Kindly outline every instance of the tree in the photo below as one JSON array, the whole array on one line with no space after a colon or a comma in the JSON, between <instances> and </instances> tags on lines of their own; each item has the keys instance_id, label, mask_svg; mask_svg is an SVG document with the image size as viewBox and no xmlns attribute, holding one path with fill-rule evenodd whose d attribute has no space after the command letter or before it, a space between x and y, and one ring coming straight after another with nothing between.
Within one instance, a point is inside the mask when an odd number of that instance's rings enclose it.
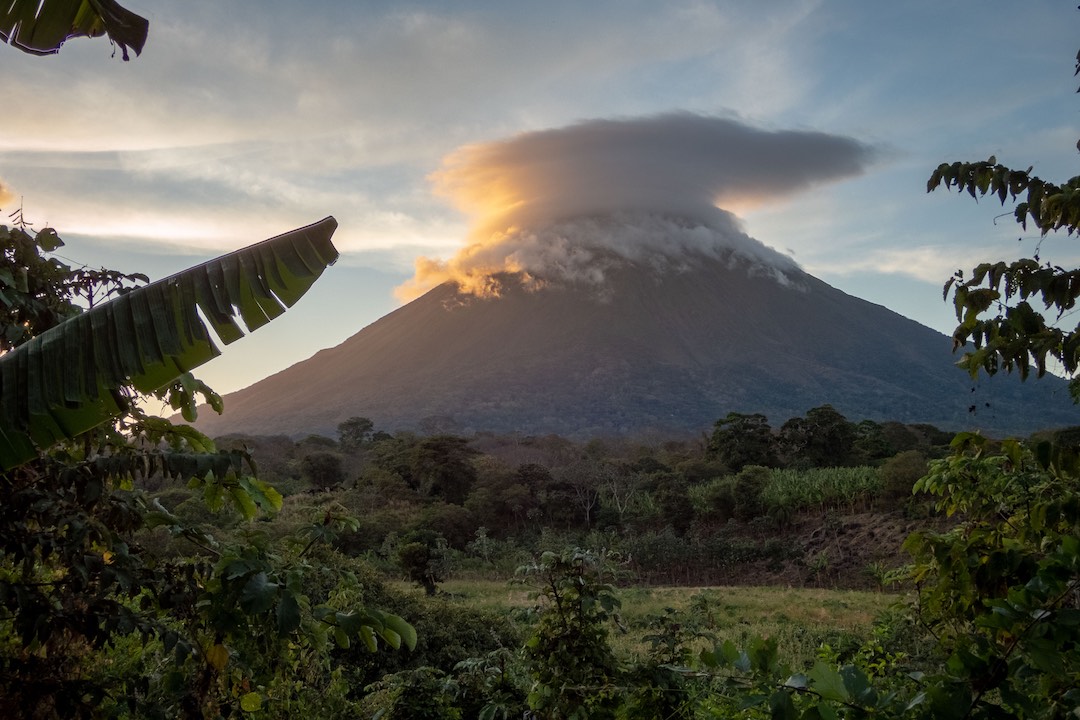
<instances>
[{"instance_id":1,"label":"tree","mask_svg":"<svg viewBox=\"0 0 1080 720\"><path fill-rule=\"evenodd\" d=\"M760 414L744 414L731 412L724 418L716 421L708 446L709 452L727 465L730 470L737 472L747 465L758 465L772 467L777 465L775 438L765 416Z\"/></svg>"},{"instance_id":2,"label":"tree","mask_svg":"<svg viewBox=\"0 0 1080 720\"><path fill-rule=\"evenodd\" d=\"M254 465L246 451L217 452L214 443L195 429L144 414L138 401L150 392L193 418L197 393L219 409L220 398L188 372L217 354L199 312L226 344L242 336L237 317L252 331L292 306L338 255L329 239L337 223L331 218L138 288L145 276L71 268L42 256L63 244L50 228L31 236L19 211L15 229L0 226L0 338L0 565L0 692L5 717L230 717L262 711L268 701L286 715L299 695L315 699L303 706L321 717L335 702L323 703L327 694L347 705L342 686L329 670L329 649L361 638L366 646L415 647L415 631L399 617L342 603L361 590L354 574L307 557L355 522L328 512L320 522L304 528L300 551L270 546L266 536L251 531L241 543L225 541L174 515L134 486L154 475L186 482L213 513L227 504L246 521L281 509L282 496L254 476ZM111 0L12 0L0 13L0 38L36 55L55 52L68 37L108 34L127 58L128 45L140 52L148 24ZM197 551L189 558L163 557L142 545L155 529L190 542ZM306 684L323 668L328 672L321 688ZM302 662L309 668L302 683L294 671Z\"/></svg>"},{"instance_id":3,"label":"tree","mask_svg":"<svg viewBox=\"0 0 1080 720\"><path fill-rule=\"evenodd\" d=\"M881 465L879 473L881 480L883 494L891 500L904 499L911 499L913 487L918 480L926 475L928 467L926 458L922 453L916 450L906 450L887 460Z\"/></svg>"},{"instance_id":4,"label":"tree","mask_svg":"<svg viewBox=\"0 0 1080 720\"><path fill-rule=\"evenodd\" d=\"M121 48L122 58L129 61L128 46L139 56L145 43L149 24L145 19L126 9L113 0L11 0L0 12L0 39L27 53L42 55L57 53L64 42L74 37L98 37L106 33L110 40Z\"/></svg>"},{"instance_id":5,"label":"tree","mask_svg":"<svg viewBox=\"0 0 1080 720\"><path fill-rule=\"evenodd\" d=\"M446 502L459 505L463 504L477 476L476 470L471 461L479 452L471 447L468 439L452 435L437 435L422 439L415 447L411 465L411 477L415 488L422 496L443 498Z\"/></svg>"},{"instance_id":6,"label":"tree","mask_svg":"<svg viewBox=\"0 0 1080 720\"><path fill-rule=\"evenodd\" d=\"M449 571L446 540L433 531L425 529L412 531L404 539L404 543L397 548L396 562L407 574L410 580L423 587L428 596L434 596L437 591L437 584L444 581Z\"/></svg>"},{"instance_id":7,"label":"tree","mask_svg":"<svg viewBox=\"0 0 1080 720\"><path fill-rule=\"evenodd\" d=\"M465 505L479 525L492 529L494 536L503 537L509 532L524 527L528 511L536 506L536 499L513 469L500 460L490 456L482 456L473 464L478 473Z\"/></svg>"},{"instance_id":8,"label":"tree","mask_svg":"<svg viewBox=\"0 0 1080 720\"><path fill-rule=\"evenodd\" d=\"M811 467L826 467L843 466L849 464L856 440L856 431L854 426L829 404L810 409L804 418L792 418L781 427L779 443L790 456L789 461Z\"/></svg>"},{"instance_id":9,"label":"tree","mask_svg":"<svg viewBox=\"0 0 1080 720\"><path fill-rule=\"evenodd\" d=\"M327 490L342 485L346 478L341 455L337 453L326 451L315 451L304 456L300 464L303 475L313 487L322 490Z\"/></svg>"},{"instance_id":10,"label":"tree","mask_svg":"<svg viewBox=\"0 0 1080 720\"><path fill-rule=\"evenodd\" d=\"M896 452L890 445L883 426L876 422L869 420L863 420L855 425L854 430L855 435L854 450L858 456L856 460L857 464L863 464L888 458Z\"/></svg>"},{"instance_id":11,"label":"tree","mask_svg":"<svg viewBox=\"0 0 1080 720\"><path fill-rule=\"evenodd\" d=\"M574 505L579 511L587 529L592 527L593 515L600 502L601 497L608 480L619 471L605 461L585 455L555 469L554 476L556 483L567 491Z\"/></svg>"},{"instance_id":12,"label":"tree","mask_svg":"<svg viewBox=\"0 0 1080 720\"><path fill-rule=\"evenodd\" d=\"M916 688L883 694L870 687L865 674L855 668L825 669L784 685L785 696L770 696L770 707L794 710L793 696L829 698L880 716L1057 718L1076 714L1080 708L1080 541L1080 452L1068 433L1031 443L1005 440L997 452L978 434L963 433L952 439L952 457L932 462L928 474L916 482L915 490L938 496L938 509L962 520L946 533L925 531L913 534L904 545L915 559L909 574L916 587L915 618L936 642L942 661L910 674L896 666L891 671L916 681ZM1080 271L1041 263L1036 252L1035 258L977 265L968 280L960 270L944 285L945 298L951 292L959 324L953 333L954 349L965 351L961 363L973 376L1015 370L1025 380L1033 369L1042 376L1051 362L1058 362L1070 378L1074 399L1079 398L1080 326L1069 330L1057 326L1080 296ZM1058 185L998 163L993 156L988 161L944 163L933 172L926 189L955 187L975 198L992 194L1004 203L1021 199L1012 210L1015 219L1025 230L1030 221L1044 236L1052 231L1076 232L1080 224L1080 176ZM903 466L922 462L913 449L891 461L901 483L912 476Z\"/></svg>"},{"instance_id":13,"label":"tree","mask_svg":"<svg viewBox=\"0 0 1080 720\"><path fill-rule=\"evenodd\" d=\"M346 450L355 450L360 448L371 441L374 430L374 423L368 418L354 416L340 423L337 427L341 447Z\"/></svg>"},{"instance_id":14,"label":"tree","mask_svg":"<svg viewBox=\"0 0 1080 720\"><path fill-rule=\"evenodd\" d=\"M946 282L943 293L946 298L950 291L959 324L953 332L954 349L965 349L961 363L974 378L980 370L992 375L1001 370L1016 371L1026 379L1033 368L1040 378L1055 360L1072 380L1069 387L1075 400L1080 400L1080 324L1070 329L1057 326L1075 306L1080 293L1080 269L1063 268L1040 260L1037 247L1032 257L1011 262L980 263L967 278L960 269ZM1049 233L1062 231L1071 236L1080 228L1080 176L1076 176L1059 185L1032 175L1032 168L1014 170L991 156L987 161L942 163L927 180L928 193L944 185L975 197L994 196L1002 203L1015 202L1012 213L1016 222L1026 231L1029 223L1044 237ZM1043 311L1032 306L1034 299L1042 303ZM1080 52L1076 61L1076 73L1080 74Z\"/></svg>"},{"instance_id":15,"label":"tree","mask_svg":"<svg viewBox=\"0 0 1080 720\"><path fill-rule=\"evenodd\" d=\"M763 494L770 477L769 469L759 466L745 466L735 477L733 482L734 506L734 516L739 520L748 521L765 514L765 505Z\"/></svg>"},{"instance_id":16,"label":"tree","mask_svg":"<svg viewBox=\"0 0 1080 720\"><path fill-rule=\"evenodd\" d=\"M611 466L602 479L601 486L602 498L606 506L614 510L620 527L624 526L627 513L635 500L640 496L648 477L648 473L639 469L635 466ZM665 466L655 463L661 468L668 470Z\"/></svg>"},{"instance_id":17,"label":"tree","mask_svg":"<svg viewBox=\"0 0 1080 720\"><path fill-rule=\"evenodd\" d=\"M688 485L683 477L673 472L659 473L653 478L654 488L652 493L653 499L663 523L672 528L681 536L690 528L694 517L694 508L688 494Z\"/></svg>"}]
</instances>

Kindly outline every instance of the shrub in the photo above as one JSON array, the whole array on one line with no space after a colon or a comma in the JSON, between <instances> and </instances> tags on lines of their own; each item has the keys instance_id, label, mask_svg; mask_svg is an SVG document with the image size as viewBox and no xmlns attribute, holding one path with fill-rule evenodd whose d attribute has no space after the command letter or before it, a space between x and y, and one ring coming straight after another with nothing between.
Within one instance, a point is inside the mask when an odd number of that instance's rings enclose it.
<instances>
[{"instance_id":1,"label":"shrub","mask_svg":"<svg viewBox=\"0 0 1080 720\"><path fill-rule=\"evenodd\" d=\"M747 466L735 476L733 489L735 497L734 514L736 519L746 521L763 515L765 510L763 499L763 492L770 477L770 470L760 466Z\"/></svg>"},{"instance_id":2,"label":"shrub","mask_svg":"<svg viewBox=\"0 0 1080 720\"><path fill-rule=\"evenodd\" d=\"M880 469L883 493L888 498L894 500L911 497L913 487L916 481L927 473L928 467L927 460L923 454L916 450L908 450L897 455L885 462Z\"/></svg>"},{"instance_id":3,"label":"shrub","mask_svg":"<svg viewBox=\"0 0 1080 720\"><path fill-rule=\"evenodd\" d=\"M307 454L301 461L301 470L303 475L314 488L325 490L341 485L345 480L345 474L342 456L338 453L326 451L317 451Z\"/></svg>"}]
</instances>

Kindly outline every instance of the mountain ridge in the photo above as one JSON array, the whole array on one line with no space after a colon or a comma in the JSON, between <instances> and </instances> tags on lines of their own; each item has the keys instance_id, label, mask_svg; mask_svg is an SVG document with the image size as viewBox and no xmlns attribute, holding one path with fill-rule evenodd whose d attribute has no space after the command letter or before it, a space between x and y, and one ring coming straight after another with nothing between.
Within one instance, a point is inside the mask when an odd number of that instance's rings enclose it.
<instances>
[{"instance_id":1,"label":"mountain ridge","mask_svg":"<svg viewBox=\"0 0 1080 720\"><path fill-rule=\"evenodd\" d=\"M702 257L666 271L624 260L607 265L603 284L562 282L532 291L513 273L494 277L499 297L472 297L448 282L377 320L340 344L226 397L223 417L202 413L197 426L210 434L236 431L254 434L333 434L338 423L351 416L369 417L383 430L414 429L431 417L459 431L482 430L580 436L700 432L731 411L764 413L774 425L827 402L851 419L921 421L952 430L978 428L992 434L1024 432L1079 422L1062 380L1053 377L1021 385L1014 376L972 380L955 363L949 338L885 308L849 295L799 270L774 275L733 255L726 258Z\"/></svg>"}]
</instances>

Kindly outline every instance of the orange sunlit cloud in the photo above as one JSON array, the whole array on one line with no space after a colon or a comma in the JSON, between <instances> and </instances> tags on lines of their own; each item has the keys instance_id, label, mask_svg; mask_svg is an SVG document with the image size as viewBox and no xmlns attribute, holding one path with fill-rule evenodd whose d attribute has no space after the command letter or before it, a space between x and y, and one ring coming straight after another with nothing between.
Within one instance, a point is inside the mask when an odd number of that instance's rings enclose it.
<instances>
[{"instance_id":1,"label":"orange sunlit cloud","mask_svg":"<svg viewBox=\"0 0 1080 720\"><path fill-rule=\"evenodd\" d=\"M683 257L688 252L735 251L769 265L792 263L743 234L733 211L742 212L819 184L860 174L874 157L874 149L850 138L813 132L761 130L730 119L679 113L629 120L595 120L559 129L522 134L502 141L466 146L450 154L431 178L435 191L467 215L471 224L466 246L448 261L418 258L414 277L396 290L400 299L412 298L445 281L456 281L462 291L483 295L492 292L491 275L502 272L520 273L537 285L549 278L602 280L604 257L653 261Z\"/></svg>"},{"instance_id":2,"label":"orange sunlit cloud","mask_svg":"<svg viewBox=\"0 0 1080 720\"><path fill-rule=\"evenodd\" d=\"M3 208L15 201L16 197L15 193L11 189L1 178L0 180L0 208Z\"/></svg>"}]
</instances>

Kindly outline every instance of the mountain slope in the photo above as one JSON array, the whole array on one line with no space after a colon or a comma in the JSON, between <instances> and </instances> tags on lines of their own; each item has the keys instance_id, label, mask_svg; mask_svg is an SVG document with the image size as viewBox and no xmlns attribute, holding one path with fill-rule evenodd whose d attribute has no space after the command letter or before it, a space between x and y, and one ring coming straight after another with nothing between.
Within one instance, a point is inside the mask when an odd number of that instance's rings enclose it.
<instances>
[{"instance_id":1,"label":"mountain slope","mask_svg":"<svg viewBox=\"0 0 1080 720\"><path fill-rule=\"evenodd\" d=\"M730 411L766 413L774 425L828 402L850 418L926 422L950 429L978 427L991 432L1020 432L1079 422L1080 414L1070 403L1063 382L1053 378L1021 385L1014 376L973 383L954 363L949 338L881 307L848 295L802 272L787 271L788 283L735 262L703 258L692 267L662 272L626 262L609 271L604 284L559 285L530 293L512 276L502 278L502 294L492 299L461 295L452 284L444 284L360 331L345 342L225 398L225 415L201 414L199 427L212 434L227 432L306 434L314 431L332 435L337 423L353 415L367 416L384 430L412 427L431 416L450 417L462 429L589 435L648 431L700 431Z\"/></svg>"}]
</instances>

